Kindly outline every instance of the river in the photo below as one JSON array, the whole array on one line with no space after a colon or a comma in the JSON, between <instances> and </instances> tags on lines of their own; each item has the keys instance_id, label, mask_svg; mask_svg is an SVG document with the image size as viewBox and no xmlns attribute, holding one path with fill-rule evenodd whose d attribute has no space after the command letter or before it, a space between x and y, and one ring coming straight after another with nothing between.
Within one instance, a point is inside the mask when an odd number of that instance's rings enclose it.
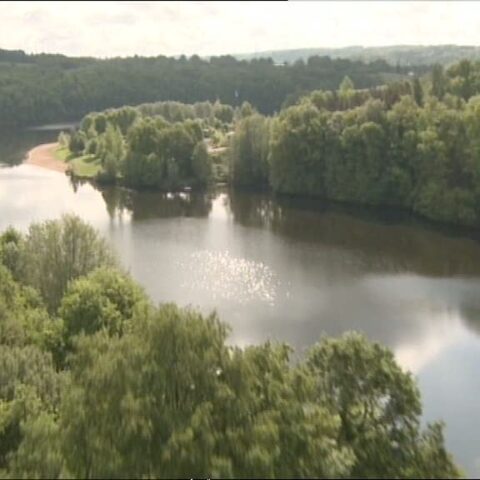
<instances>
[{"instance_id":1,"label":"river","mask_svg":"<svg viewBox=\"0 0 480 480\"><path fill-rule=\"evenodd\" d=\"M268 195L237 193L220 190L206 194L177 194L139 193L119 188L97 189L88 183L74 184L63 174L28 165L0 167L0 231L9 225L25 230L32 221L55 218L65 212L75 212L102 232L113 245L125 266L157 302L172 301L208 312L215 308L223 320L232 326L230 341L242 345L273 339L290 343L300 353L323 334L337 335L347 330L358 330L392 348L400 364L414 374L421 388L425 421L443 419L446 424L446 443L460 465L472 476L480 476L480 374L480 244L475 235L437 228L404 215L388 213L381 216L371 211L343 208L310 200L275 198ZM0 162L13 163L19 160L28 147L39 141L52 141L56 136L47 130L26 133L16 140L13 135L0 136Z\"/></svg>"}]
</instances>

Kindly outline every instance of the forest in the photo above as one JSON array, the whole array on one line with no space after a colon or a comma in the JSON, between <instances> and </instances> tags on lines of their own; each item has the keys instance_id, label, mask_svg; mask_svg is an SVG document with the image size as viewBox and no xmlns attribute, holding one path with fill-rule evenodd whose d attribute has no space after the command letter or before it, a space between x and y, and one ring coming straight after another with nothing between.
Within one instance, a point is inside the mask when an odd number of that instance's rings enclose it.
<instances>
[{"instance_id":1,"label":"forest","mask_svg":"<svg viewBox=\"0 0 480 480\"><path fill-rule=\"evenodd\" d=\"M91 154L98 159L101 169L98 179L108 182L117 181L139 188L158 188L164 190L178 190L184 188L206 188L215 181L227 181L235 188L269 189L278 194L312 196L347 203L405 209L435 221L477 227L480 223L480 64L465 60L446 69L437 64L428 76L395 82L379 87L356 89L352 80L346 75L336 90L318 90L305 95L273 116L264 116L247 102L236 108L219 103L204 102L188 105L177 102L159 102L89 114L84 118L78 131L62 135L60 142L76 155Z\"/></svg>"},{"instance_id":2,"label":"forest","mask_svg":"<svg viewBox=\"0 0 480 480\"><path fill-rule=\"evenodd\" d=\"M246 100L266 115L279 110L284 102L314 89L334 89L347 73L358 87L365 88L385 83L386 79L403 77L412 69L405 67L397 68L381 60L368 63L343 59L313 56L306 61L300 60L289 65L275 64L271 58L238 60L231 56L212 57L207 60L194 55L190 57L137 57L104 59L66 57L62 55L28 55L21 51L0 50L0 128L38 125L51 122L76 121L89 112L110 108L156 101L177 101L188 103L217 100L232 106L239 106Z\"/></svg>"},{"instance_id":3,"label":"forest","mask_svg":"<svg viewBox=\"0 0 480 480\"><path fill-rule=\"evenodd\" d=\"M192 105L169 101L144 104L135 107L125 107L89 114L82 119L79 129L70 133L62 132L59 136L61 153L71 166L82 162L96 167L95 179L101 183L122 183L128 186L139 188L153 188L165 191L177 191L186 188L204 189L215 181L226 180L226 166L221 154L225 151L229 132L233 127L234 117L249 114L252 110L247 103L241 108L235 110L229 105L219 103L199 102ZM72 174L78 177L78 173L73 167Z\"/></svg>"},{"instance_id":4,"label":"forest","mask_svg":"<svg viewBox=\"0 0 480 480\"><path fill-rule=\"evenodd\" d=\"M421 399L413 376L399 368L391 351L352 331L338 338L323 337L299 358L288 345L272 342L240 348L228 344L229 327L214 314L204 315L192 309L154 303L122 267L107 242L94 229L74 215L65 215L59 219L31 224L25 234L10 227L0 235L0 473L1 478L189 478L196 477L331 478L459 478L462 474L445 448L442 423L421 424Z\"/></svg>"},{"instance_id":5,"label":"forest","mask_svg":"<svg viewBox=\"0 0 480 480\"><path fill-rule=\"evenodd\" d=\"M234 184L250 186L267 185L276 193L317 196L349 203L404 208L436 221L473 226L480 224L480 165L479 161L480 89L480 64L465 60L445 70L437 65L428 78L407 83L398 83L368 92L355 90L351 81L344 80L337 92L314 92L272 118L255 116L238 123L232 142L232 180ZM263 124L263 141L254 139Z\"/></svg>"},{"instance_id":6,"label":"forest","mask_svg":"<svg viewBox=\"0 0 480 480\"><path fill-rule=\"evenodd\" d=\"M441 64L447 66L458 62L463 59L480 60L480 47L471 45L463 45L445 44L443 45L407 45L373 46L367 47L358 45L338 48L315 48L266 51L239 55L235 55L236 59L247 60L258 58L271 58L276 62L286 62L291 63L301 59L305 60L312 56L327 56L333 59L339 58L369 62L381 60L391 65L401 67L409 66L417 72L426 71L436 64Z\"/></svg>"}]
</instances>

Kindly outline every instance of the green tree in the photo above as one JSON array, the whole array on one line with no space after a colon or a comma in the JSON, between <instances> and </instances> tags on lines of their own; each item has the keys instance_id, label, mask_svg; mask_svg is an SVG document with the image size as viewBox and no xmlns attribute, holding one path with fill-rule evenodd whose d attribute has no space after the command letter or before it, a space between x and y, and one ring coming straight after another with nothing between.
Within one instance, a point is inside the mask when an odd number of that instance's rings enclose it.
<instances>
[{"instance_id":1,"label":"green tree","mask_svg":"<svg viewBox=\"0 0 480 480\"><path fill-rule=\"evenodd\" d=\"M314 195L322 195L325 187L325 173L326 151L330 148L329 131L327 125L330 114L324 111L320 111L312 105L305 104L288 108L272 121L272 125L269 156L270 169L269 174L269 181L274 191L284 193L300 193Z\"/></svg>"},{"instance_id":2,"label":"green tree","mask_svg":"<svg viewBox=\"0 0 480 480\"><path fill-rule=\"evenodd\" d=\"M58 313L64 322L66 339L68 341L75 335L82 333L90 335L101 329L105 329L110 335L122 334L125 328L125 323L133 317L135 307L140 303L147 301L144 292L129 276L112 269L104 268L99 268L85 276L81 277L70 283L62 299Z\"/></svg>"},{"instance_id":3,"label":"green tree","mask_svg":"<svg viewBox=\"0 0 480 480\"><path fill-rule=\"evenodd\" d=\"M268 166L267 162L269 150L270 130L270 121L266 118L258 114L250 114L243 118L236 124L235 131L230 143L230 173L234 184L238 186L265 187L268 182Z\"/></svg>"},{"instance_id":4,"label":"green tree","mask_svg":"<svg viewBox=\"0 0 480 480\"><path fill-rule=\"evenodd\" d=\"M340 422L319 406L305 409L298 396L304 379L289 369L289 348L269 346L252 347L243 352L238 349L230 350L225 346L226 328L214 317L204 318L191 311L183 311L173 306L165 306L132 322L132 331L121 338L109 338L102 334L79 339L78 350L72 365L72 381L61 409L60 425L64 436L62 444L68 470L74 475L87 478L102 476L149 476L170 478L217 475L234 477L265 476L337 476L346 474L353 459L349 449L335 447ZM114 434L121 428L122 436Z\"/></svg>"},{"instance_id":5,"label":"green tree","mask_svg":"<svg viewBox=\"0 0 480 480\"><path fill-rule=\"evenodd\" d=\"M34 419L43 412L53 413L59 403L61 387L61 376L55 372L53 362L50 354L44 352L33 346L15 347L0 345L0 469L6 469L10 460L21 444L25 433L25 424Z\"/></svg>"},{"instance_id":6,"label":"green tree","mask_svg":"<svg viewBox=\"0 0 480 480\"><path fill-rule=\"evenodd\" d=\"M450 78L450 90L456 95L463 98L464 100L468 100L471 96L475 94L476 87L475 83L476 83L474 67L472 63L468 59L463 59L457 64L453 65L448 69L447 73Z\"/></svg>"},{"instance_id":7,"label":"green tree","mask_svg":"<svg viewBox=\"0 0 480 480\"><path fill-rule=\"evenodd\" d=\"M36 291L28 287L24 287L14 281L9 271L0 265L0 345L16 346L35 345L43 350L51 352L57 358L62 349L62 323L49 317Z\"/></svg>"},{"instance_id":8,"label":"green tree","mask_svg":"<svg viewBox=\"0 0 480 480\"><path fill-rule=\"evenodd\" d=\"M222 122L225 123L230 123L233 121L234 111L232 107L228 105L221 104L221 103L217 101L213 106L213 110L214 116Z\"/></svg>"},{"instance_id":9,"label":"green tree","mask_svg":"<svg viewBox=\"0 0 480 480\"><path fill-rule=\"evenodd\" d=\"M339 91L342 92L351 92L355 88L353 83L349 76L345 76L339 86Z\"/></svg>"},{"instance_id":10,"label":"green tree","mask_svg":"<svg viewBox=\"0 0 480 480\"><path fill-rule=\"evenodd\" d=\"M254 114L256 112L253 106L248 102L243 102L240 108L239 113L241 119L243 119L249 116Z\"/></svg>"},{"instance_id":11,"label":"green tree","mask_svg":"<svg viewBox=\"0 0 480 480\"><path fill-rule=\"evenodd\" d=\"M192 173L195 184L200 187L204 187L208 185L211 181L212 177L212 164L211 159L208 153L207 148L204 141L199 141L196 145L192 155Z\"/></svg>"},{"instance_id":12,"label":"green tree","mask_svg":"<svg viewBox=\"0 0 480 480\"><path fill-rule=\"evenodd\" d=\"M8 227L0 236L0 264L3 264L12 274L14 278L18 279L20 275L21 265L21 257L24 246L23 237L21 233L12 227Z\"/></svg>"},{"instance_id":13,"label":"green tree","mask_svg":"<svg viewBox=\"0 0 480 480\"><path fill-rule=\"evenodd\" d=\"M116 265L116 260L105 240L90 226L74 215L64 215L61 219L31 224L25 239L25 244L22 256L22 270L21 279L24 284L32 286L39 291L48 308L52 312L56 310L70 281L88 273L98 267Z\"/></svg>"},{"instance_id":14,"label":"green tree","mask_svg":"<svg viewBox=\"0 0 480 480\"><path fill-rule=\"evenodd\" d=\"M70 136L69 144L68 146L70 151L78 155L79 154L83 153L84 150L86 145L86 139L85 134L81 131L75 131L77 132L73 132Z\"/></svg>"},{"instance_id":15,"label":"green tree","mask_svg":"<svg viewBox=\"0 0 480 480\"><path fill-rule=\"evenodd\" d=\"M340 84L338 94L343 108L348 108L350 107L355 93L354 89L354 85L351 79L346 75Z\"/></svg>"},{"instance_id":16,"label":"green tree","mask_svg":"<svg viewBox=\"0 0 480 480\"><path fill-rule=\"evenodd\" d=\"M421 107L423 104L423 96L424 98L423 89L420 81L417 76L414 78L412 87L413 89L413 96L417 105Z\"/></svg>"},{"instance_id":17,"label":"green tree","mask_svg":"<svg viewBox=\"0 0 480 480\"><path fill-rule=\"evenodd\" d=\"M67 478L72 477L64 470L64 460L61 453L60 444L60 434L58 425L55 419L55 414L42 411L38 415L29 417L23 424L22 428L23 434L23 438L16 451L11 455L8 468L9 474L7 478Z\"/></svg>"},{"instance_id":18,"label":"green tree","mask_svg":"<svg viewBox=\"0 0 480 480\"><path fill-rule=\"evenodd\" d=\"M98 153L102 162L102 168L101 179L113 183L115 182L123 169L123 165L125 157L125 149L124 142L121 131L119 127L115 127L112 123L108 122L105 133L102 137L101 149Z\"/></svg>"},{"instance_id":19,"label":"green tree","mask_svg":"<svg viewBox=\"0 0 480 480\"><path fill-rule=\"evenodd\" d=\"M58 143L59 143L61 147L69 147L70 141L70 135L67 133L62 131L59 135L58 138Z\"/></svg>"},{"instance_id":20,"label":"green tree","mask_svg":"<svg viewBox=\"0 0 480 480\"><path fill-rule=\"evenodd\" d=\"M449 456L445 455L441 466L442 472L438 471L436 463L428 461L432 451L443 452L443 439L440 425L436 424L422 434L420 427L421 404L418 390L410 374L402 371L395 361L391 351L374 343L370 343L360 334L348 334L340 339L324 339L310 350L307 360L307 367L315 379L315 397L318 402L324 402L340 415L341 423L339 442L352 448L356 459L351 474L354 478L385 477L418 478L419 474L430 477L434 475L459 477L460 473Z\"/></svg>"},{"instance_id":21,"label":"green tree","mask_svg":"<svg viewBox=\"0 0 480 480\"><path fill-rule=\"evenodd\" d=\"M107 126L107 119L104 113L97 113L93 118L93 125L95 130L97 134L101 134L105 133Z\"/></svg>"},{"instance_id":22,"label":"green tree","mask_svg":"<svg viewBox=\"0 0 480 480\"><path fill-rule=\"evenodd\" d=\"M433 67L431 75L432 80L431 91L432 95L439 99L442 99L445 93L446 87L446 82L443 67L437 64Z\"/></svg>"}]
</instances>

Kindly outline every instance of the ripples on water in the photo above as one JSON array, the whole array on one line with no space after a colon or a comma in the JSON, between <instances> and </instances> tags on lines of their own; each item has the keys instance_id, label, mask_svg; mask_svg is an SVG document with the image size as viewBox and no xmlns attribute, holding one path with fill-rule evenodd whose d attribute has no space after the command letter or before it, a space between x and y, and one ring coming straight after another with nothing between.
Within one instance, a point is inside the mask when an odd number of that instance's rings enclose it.
<instances>
[{"instance_id":1,"label":"ripples on water","mask_svg":"<svg viewBox=\"0 0 480 480\"><path fill-rule=\"evenodd\" d=\"M225 300L243 304L255 301L265 302L269 305L274 306L280 283L276 275L269 266L261 262L232 256L229 251L213 251L205 250L195 252L176 262L184 278L180 287L203 291L211 296L213 300Z\"/></svg>"}]
</instances>

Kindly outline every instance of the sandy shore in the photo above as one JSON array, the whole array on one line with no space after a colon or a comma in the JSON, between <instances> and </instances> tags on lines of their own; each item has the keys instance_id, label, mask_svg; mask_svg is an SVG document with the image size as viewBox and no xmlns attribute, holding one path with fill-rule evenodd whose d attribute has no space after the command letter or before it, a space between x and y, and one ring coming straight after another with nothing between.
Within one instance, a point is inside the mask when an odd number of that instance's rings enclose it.
<instances>
[{"instance_id":1,"label":"sandy shore","mask_svg":"<svg viewBox=\"0 0 480 480\"><path fill-rule=\"evenodd\" d=\"M54 150L58 145L58 143L53 143L42 144L35 147L28 152L27 157L24 163L34 165L56 171L61 172L66 172L68 167L67 163L61 161L56 159L54 155Z\"/></svg>"}]
</instances>

